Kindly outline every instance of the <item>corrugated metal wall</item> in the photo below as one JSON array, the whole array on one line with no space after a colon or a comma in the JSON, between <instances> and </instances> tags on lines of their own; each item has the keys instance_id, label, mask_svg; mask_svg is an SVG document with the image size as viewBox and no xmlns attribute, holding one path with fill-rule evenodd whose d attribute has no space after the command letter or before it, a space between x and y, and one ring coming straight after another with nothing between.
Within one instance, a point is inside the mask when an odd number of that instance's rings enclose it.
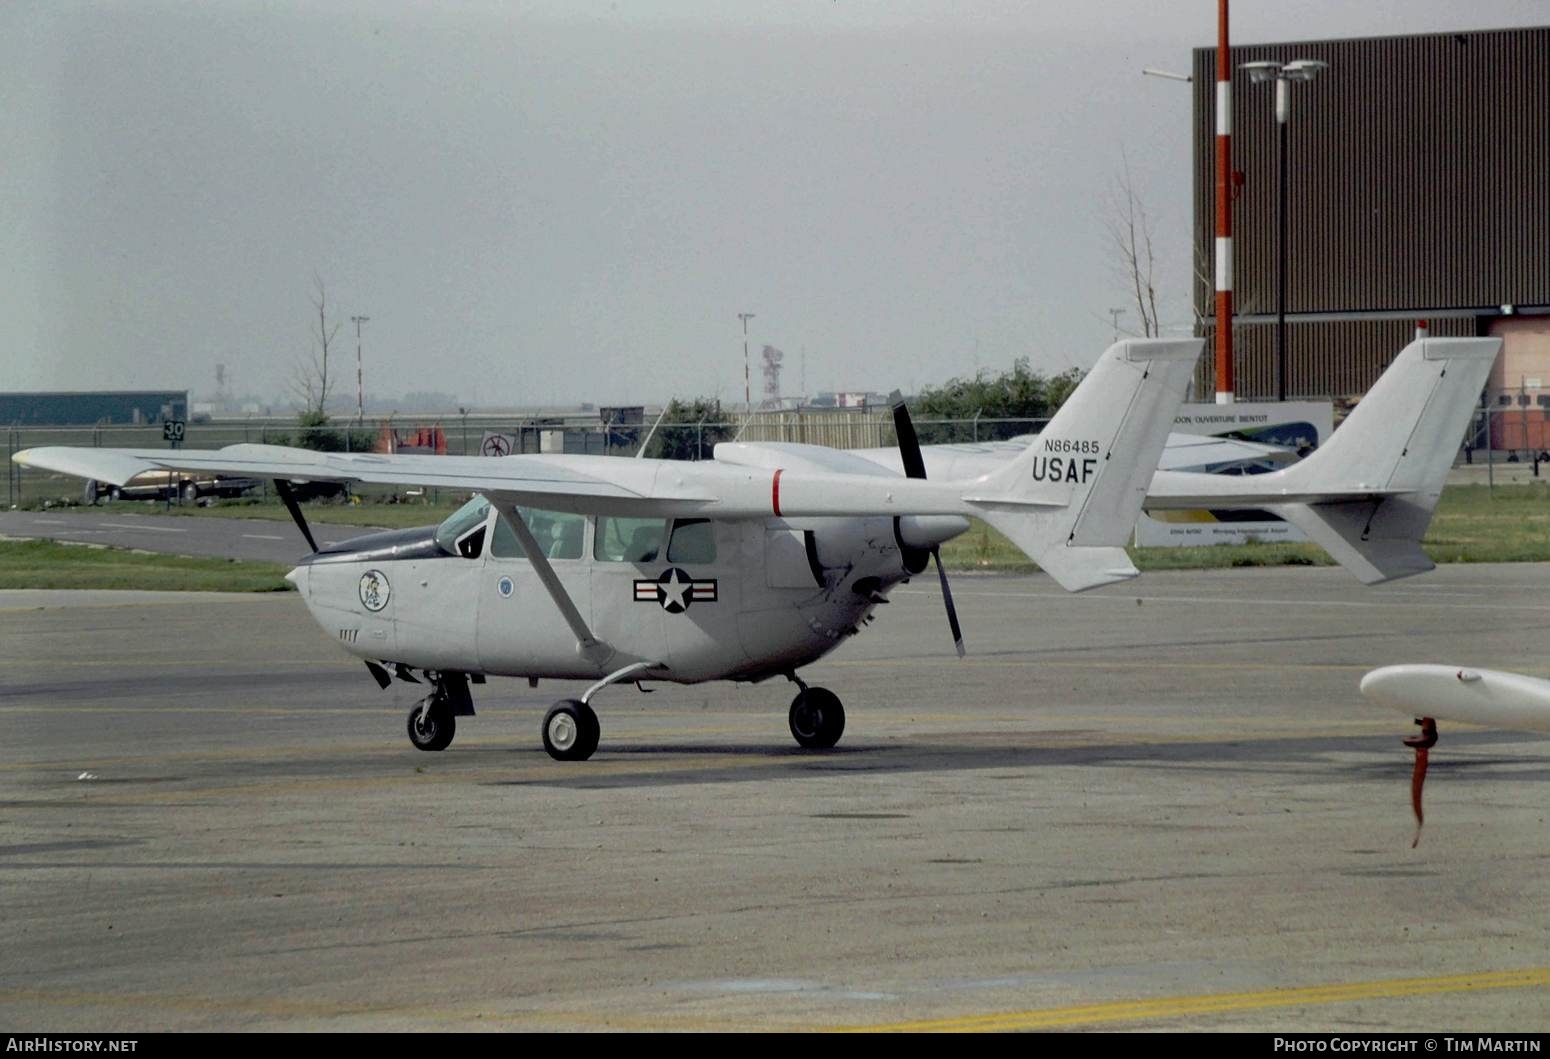
<instances>
[{"instance_id":1,"label":"corrugated metal wall","mask_svg":"<svg viewBox=\"0 0 1550 1059\"><path fill-rule=\"evenodd\" d=\"M1287 323L1288 399L1354 397L1365 393L1414 335L1415 323L1409 320L1367 320L1355 321ZM1276 388L1274 357L1275 325L1240 325L1235 329L1234 346L1236 369L1235 391L1240 399L1274 399ZM1468 337L1480 334L1478 321L1473 317L1429 320L1429 334L1438 337ZM1207 363L1204 378L1197 378L1197 394L1214 393L1213 363Z\"/></svg>"},{"instance_id":2,"label":"corrugated metal wall","mask_svg":"<svg viewBox=\"0 0 1550 1059\"><path fill-rule=\"evenodd\" d=\"M1234 47L1234 68L1255 60L1319 59L1331 64L1313 82L1293 84L1289 133L1287 313L1400 311L1420 317L1436 310L1550 305L1550 27ZM1233 167L1245 175L1233 212L1235 302L1241 315L1272 314L1276 311L1276 132L1273 82L1254 86L1240 68L1234 78ZM1414 327L1410 321L1351 321L1340 323L1289 323L1290 388L1295 395L1350 394L1366 389ZM1208 278L1214 237L1215 48L1194 51L1194 194L1196 258ZM1274 327L1240 327L1237 393L1262 397L1275 391L1268 363ZM1438 319L1433 334L1476 334L1478 321ZM1212 312L1209 278L1195 284L1196 305L1203 314ZM1202 372L1203 393L1212 388L1208 368Z\"/></svg>"}]
</instances>

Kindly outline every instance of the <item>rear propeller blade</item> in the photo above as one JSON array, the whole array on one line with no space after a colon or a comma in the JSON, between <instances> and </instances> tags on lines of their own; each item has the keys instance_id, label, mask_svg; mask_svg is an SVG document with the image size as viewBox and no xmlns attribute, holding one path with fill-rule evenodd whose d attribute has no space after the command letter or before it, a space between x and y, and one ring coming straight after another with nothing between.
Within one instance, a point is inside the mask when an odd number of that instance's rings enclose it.
<instances>
[{"instance_id":1,"label":"rear propeller blade","mask_svg":"<svg viewBox=\"0 0 1550 1059\"><path fill-rule=\"evenodd\" d=\"M927 478L921 447L906 404L900 392L896 390L889 396L903 468L907 478L922 479ZM932 547L931 553L937 569L947 615L957 654L961 658L965 656L965 648L962 634L946 573L941 560L939 547Z\"/></svg>"},{"instance_id":2,"label":"rear propeller blade","mask_svg":"<svg viewBox=\"0 0 1550 1059\"><path fill-rule=\"evenodd\" d=\"M949 585L948 579L941 561L939 548L933 548L932 553L938 574L951 632L953 636L957 653L960 658L965 657L965 648L961 629Z\"/></svg>"}]
</instances>

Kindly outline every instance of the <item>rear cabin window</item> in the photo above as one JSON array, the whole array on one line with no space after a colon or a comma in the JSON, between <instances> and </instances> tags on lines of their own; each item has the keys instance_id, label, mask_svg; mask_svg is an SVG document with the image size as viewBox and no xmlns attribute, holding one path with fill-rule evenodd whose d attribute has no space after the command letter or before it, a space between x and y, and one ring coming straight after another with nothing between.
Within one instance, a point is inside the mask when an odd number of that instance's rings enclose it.
<instances>
[{"instance_id":1,"label":"rear cabin window","mask_svg":"<svg viewBox=\"0 0 1550 1059\"><path fill-rule=\"evenodd\" d=\"M716 556L714 526L709 520L697 519L682 519L675 522L668 549L668 561L676 563L714 563Z\"/></svg>"},{"instance_id":2,"label":"rear cabin window","mask_svg":"<svg viewBox=\"0 0 1550 1059\"><path fill-rule=\"evenodd\" d=\"M665 524L662 518L623 518L598 516L594 543L594 558L604 561L642 563L656 562L660 553Z\"/></svg>"},{"instance_id":3,"label":"rear cabin window","mask_svg":"<svg viewBox=\"0 0 1550 1059\"><path fill-rule=\"evenodd\" d=\"M586 518L580 515L519 507L518 510L548 559L580 559L583 555L583 540ZM525 558L525 554L514 530L503 516L495 521L490 554L497 558Z\"/></svg>"}]
</instances>

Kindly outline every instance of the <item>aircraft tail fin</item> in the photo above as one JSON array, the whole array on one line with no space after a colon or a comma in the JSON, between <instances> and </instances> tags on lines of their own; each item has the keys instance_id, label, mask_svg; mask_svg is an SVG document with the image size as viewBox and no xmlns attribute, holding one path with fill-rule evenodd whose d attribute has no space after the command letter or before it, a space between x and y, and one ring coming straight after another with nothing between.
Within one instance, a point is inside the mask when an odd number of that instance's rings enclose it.
<instances>
[{"instance_id":1,"label":"aircraft tail fin","mask_svg":"<svg viewBox=\"0 0 1550 1059\"><path fill-rule=\"evenodd\" d=\"M1201 340L1133 339L1111 345L1029 449L1005 467L971 484L965 495L977 513L1003 533L1069 591L1077 591L1133 577L1137 572L1122 549L1133 529L1157 463L1203 345Z\"/></svg>"},{"instance_id":2,"label":"aircraft tail fin","mask_svg":"<svg viewBox=\"0 0 1550 1059\"><path fill-rule=\"evenodd\" d=\"M1425 338L1408 345L1323 447L1281 474L1288 492L1354 492L1365 488L1389 494L1366 500L1271 505L1270 509L1296 525L1362 582L1372 584L1429 571L1434 565L1421 550L1420 541L1428 527L1462 437L1502 343L1496 338Z\"/></svg>"},{"instance_id":3,"label":"aircraft tail fin","mask_svg":"<svg viewBox=\"0 0 1550 1059\"><path fill-rule=\"evenodd\" d=\"M1502 342L1496 338L1421 338L1407 345L1326 443L1307 458L1279 473L1280 483L1288 492L1350 492L1368 489L1390 493L1415 493L1429 498L1429 506L1434 506Z\"/></svg>"}]
</instances>

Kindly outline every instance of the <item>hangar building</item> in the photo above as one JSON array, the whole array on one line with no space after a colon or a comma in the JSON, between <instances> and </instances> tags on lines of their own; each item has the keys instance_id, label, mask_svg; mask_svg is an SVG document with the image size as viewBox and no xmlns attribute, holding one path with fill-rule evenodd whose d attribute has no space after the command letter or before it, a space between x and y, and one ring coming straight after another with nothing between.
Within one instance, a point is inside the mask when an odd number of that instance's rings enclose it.
<instances>
[{"instance_id":1,"label":"hangar building","mask_svg":"<svg viewBox=\"0 0 1550 1059\"><path fill-rule=\"evenodd\" d=\"M1501 335L1505 346L1487 390L1491 406L1550 408L1550 27L1233 46L1232 168L1242 174L1233 206L1235 391L1240 399L1275 399L1277 143L1273 83L1252 84L1243 62L1318 59L1330 65L1311 81L1292 84L1288 133L1287 396L1349 398L1363 394L1425 319L1432 335ZM1215 47L1193 51L1194 304L1209 346L1214 338ZM1214 348L1203 359L1196 392L1213 392Z\"/></svg>"},{"instance_id":2,"label":"hangar building","mask_svg":"<svg viewBox=\"0 0 1550 1059\"><path fill-rule=\"evenodd\" d=\"M137 425L152 424L166 420L186 420L188 416L188 390L170 391L99 391L0 393L0 426L56 426Z\"/></svg>"}]
</instances>

